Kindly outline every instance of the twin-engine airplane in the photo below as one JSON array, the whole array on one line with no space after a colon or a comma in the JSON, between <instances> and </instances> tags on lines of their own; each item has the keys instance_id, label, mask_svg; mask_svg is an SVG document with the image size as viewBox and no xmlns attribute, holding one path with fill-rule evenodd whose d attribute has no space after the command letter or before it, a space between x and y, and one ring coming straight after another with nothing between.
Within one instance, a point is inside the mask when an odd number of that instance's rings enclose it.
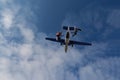
<instances>
[{"instance_id":1,"label":"twin-engine airplane","mask_svg":"<svg viewBox=\"0 0 120 80\"><path fill-rule=\"evenodd\" d=\"M65 52L67 52L69 44L70 46L71 44L73 48L73 45L89 45L87 46L93 45L91 43L83 42L76 41L70 40L70 31L76 29L73 27L63 26L63 29L68 31L66 31L65 39L61 39L61 32L56 33L56 38L46 38L44 39L48 40L61 43L62 46L64 43L65 47ZM78 32L79 29L81 32L81 29L76 28Z\"/></svg>"}]
</instances>

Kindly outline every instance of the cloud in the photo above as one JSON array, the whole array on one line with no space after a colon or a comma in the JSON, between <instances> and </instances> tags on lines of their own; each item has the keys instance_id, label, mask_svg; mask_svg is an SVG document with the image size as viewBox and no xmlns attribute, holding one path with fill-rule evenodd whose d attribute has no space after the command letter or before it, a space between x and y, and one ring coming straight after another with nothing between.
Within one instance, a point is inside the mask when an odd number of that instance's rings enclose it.
<instances>
[{"instance_id":1,"label":"cloud","mask_svg":"<svg viewBox=\"0 0 120 80\"><path fill-rule=\"evenodd\" d=\"M92 80L97 80L95 79L100 80L104 80L103 77L103 76L98 70L97 74L94 69L90 66L88 66L84 67L82 70L81 68L80 75L81 75L80 79L83 80L89 80L87 79Z\"/></svg>"},{"instance_id":2,"label":"cloud","mask_svg":"<svg viewBox=\"0 0 120 80\"><path fill-rule=\"evenodd\" d=\"M13 25L12 24L16 21L14 19L19 9L19 6L17 6L13 5L13 0L10 1L6 0L1 0L1 6L2 4L1 8L1 12L0 10L1 14L0 15L2 19L0 20L1 26L6 28L7 29L11 28L9 27L13 27Z\"/></svg>"},{"instance_id":3,"label":"cloud","mask_svg":"<svg viewBox=\"0 0 120 80\"><path fill-rule=\"evenodd\" d=\"M8 28L6 29L10 28L13 22L12 23L13 19L13 14L9 9L4 11L3 11L2 15L3 19L1 22L5 28Z\"/></svg>"},{"instance_id":4,"label":"cloud","mask_svg":"<svg viewBox=\"0 0 120 80\"><path fill-rule=\"evenodd\" d=\"M111 58L107 59L101 59L98 61L92 64L87 65L87 66L80 70L81 80L89 80L87 79L91 80L95 79L96 80L96 79L101 80L106 80L107 79L112 80L116 79L114 80L119 80L119 75L118 74L120 73L119 69L117 69L120 65L118 64L119 60L119 58Z\"/></svg>"},{"instance_id":5,"label":"cloud","mask_svg":"<svg viewBox=\"0 0 120 80\"><path fill-rule=\"evenodd\" d=\"M36 32L30 27L34 27L35 26L30 26L28 21L24 17L24 15L30 15L23 12L23 15L19 14L20 11L22 6L14 4L14 2L9 2L9 3L17 7L13 8L7 8L6 6L2 8L2 16L0 20L2 25L0 27L1 30L0 35L0 80L83 80L92 79L90 80L98 79L102 80L106 79L115 80L119 79L119 70L118 71L115 69L119 69L119 62L119 58L110 58L112 59L101 57L106 54L106 49L110 48L106 42L97 43L99 42L94 42L92 47L86 47L79 50L75 47L71 48L70 46L67 55L64 51L64 47L56 44L51 43L53 42L45 41L44 39L47 35L47 34L40 32ZM113 71L113 74L109 73ZM7 4L8 2L4 2L4 4L6 3ZM3 15L4 11L5 13L3 17Z\"/></svg>"},{"instance_id":6,"label":"cloud","mask_svg":"<svg viewBox=\"0 0 120 80\"><path fill-rule=\"evenodd\" d=\"M3 5L7 5L8 3L14 1L12 0L7 1L9 0L0 0L0 1L2 4Z\"/></svg>"},{"instance_id":7,"label":"cloud","mask_svg":"<svg viewBox=\"0 0 120 80\"><path fill-rule=\"evenodd\" d=\"M28 43L33 41L34 39L34 34L32 30L26 27L22 27L25 25L20 25L19 28L21 32L21 33L23 36L25 41L28 42Z\"/></svg>"},{"instance_id":8,"label":"cloud","mask_svg":"<svg viewBox=\"0 0 120 80\"><path fill-rule=\"evenodd\" d=\"M115 9L117 10L114 10L111 12L107 21L110 25L118 29L120 28L120 26L118 25L120 25L119 21L120 17L120 10L119 9Z\"/></svg>"}]
</instances>

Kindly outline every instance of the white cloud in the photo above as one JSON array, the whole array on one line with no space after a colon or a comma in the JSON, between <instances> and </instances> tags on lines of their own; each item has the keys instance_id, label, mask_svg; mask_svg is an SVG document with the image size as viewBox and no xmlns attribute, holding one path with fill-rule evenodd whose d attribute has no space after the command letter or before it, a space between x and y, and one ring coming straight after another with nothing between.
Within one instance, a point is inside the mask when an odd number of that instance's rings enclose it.
<instances>
[{"instance_id":1,"label":"white cloud","mask_svg":"<svg viewBox=\"0 0 120 80\"><path fill-rule=\"evenodd\" d=\"M5 58L0 58L0 64L1 64L0 68L1 72L2 70L6 70L9 66L9 61L10 63L9 59Z\"/></svg>"},{"instance_id":2,"label":"white cloud","mask_svg":"<svg viewBox=\"0 0 120 80\"><path fill-rule=\"evenodd\" d=\"M100 80L105 80L109 79L110 80L119 80L120 76L119 77L120 70L118 68L120 65L118 63L120 60L119 58L109 58L107 59L100 59L94 63L92 64L90 64L85 67L81 68L80 72L81 80L89 80L87 79L92 80L97 80L95 79Z\"/></svg>"},{"instance_id":3,"label":"white cloud","mask_svg":"<svg viewBox=\"0 0 120 80\"><path fill-rule=\"evenodd\" d=\"M10 74L7 73L9 72L0 72L0 79L3 80L14 80Z\"/></svg>"},{"instance_id":4,"label":"white cloud","mask_svg":"<svg viewBox=\"0 0 120 80\"><path fill-rule=\"evenodd\" d=\"M34 40L34 34L32 30L26 27L23 26L25 25L20 25L19 28L21 32L21 33L23 36L25 40L25 41L29 43L29 42L33 42Z\"/></svg>"},{"instance_id":5,"label":"white cloud","mask_svg":"<svg viewBox=\"0 0 120 80\"><path fill-rule=\"evenodd\" d=\"M21 57L25 59L29 59L26 57L30 57L30 54L31 56L33 52L32 48L32 45L30 44L22 44L24 45L20 45L19 52Z\"/></svg>"},{"instance_id":6,"label":"white cloud","mask_svg":"<svg viewBox=\"0 0 120 80\"><path fill-rule=\"evenodd\" d=\"M8 58L0 57L0 66L1 64L0 69L0 79L3 80L12 80L12 78L11 73L10 75L8 70L10 62Z\"/></svg>"},{"instance_id":7,"label":"white cloud","mask_svg":"<svg viewBox=\"0 0 120 80\"><path fill-rule=\"evenodd\" d=\"M9 29L12 25L14 16L12 11L8 9L7 9L3 11L2 15L3 19L2 17L3 20L1 22L5 28Z\"/></svg>"},{"instance_id":8,"label":"white cloud","mask_svg":"<svg viewBox=\"0 0 120 80\"><path fill-rule=\"evenodd\" d=\"M107 79L106 76L112 76L108 79L114 80L118 80L114 76L115 75L110 74L109 71L112 67L112 72L117 75L118 73L114 68L118 69L119 65L119 59L115 59L116 60L112 61L113 59L108 59L101 61L99 55L104 55L106 48L108 48L107 44L103 43L99 43L92 45L94 46L84 48L80 50L76 49L76 47L74 48L69 47L69 50L67 54L64 52L64 48L63 46L59 46L56 44L50 43L52 42L45 41L46 34L44 33L37 33L40 35L36 36L34 35L36 34L30 27L25 25L30 23L26 21L25 22L24 16L17 14L18 13L19 9L15 10L16 9L17 5L13 4L16 6L14 10L14 8L10 8L6 9L6 7L2 10L3 17L0 20L4 22L2 24L5 26L0 28L2 28L0 34L0 40L3 42L0 42L0 80L65 80L84 80L89 79L94 80L99 78L101 80ZM13 34L17 34L23 36L23 42L19 43L15 42L16 43L9 41L9 39L4 35L8 35L7 31L12 32ZM14 31L10 29L12 27L13 29L15 25L20 31L20 32L15 31L16 32L14 33ZM104 67L107 70L104 74ZM110 66L112 65L110 64L115 64L115 66ZM14 23L14 17L16 21ZM18 18L22 17L21 18L21 19ZM16 14L18 15L17 17ZM29 14L24 14L27 15Z\"/></svg>"},{"instance_id":9,"label":"white cloud","mask_svg":"<svg viewBox=\"0 0 120 80\"><path fill-rule=\"evenodd\" d=\"M5 5L13 0L0 0L0 2L4 5Z\"/></svg>"},{"instance_id":10,"label":"white cloud","mask_svg":"<svg viewBox=\"0 0 120 80\"><path fill-rule=\"evenodd\" d=\"M81 75L80 80L89 80L87 79L92 80L105 80L103 76L104 75L102 75L100 70L96 72L92 67L88 65L88 66L85 67L80 70L80 77Z\"/></svg>"}]
</instances>

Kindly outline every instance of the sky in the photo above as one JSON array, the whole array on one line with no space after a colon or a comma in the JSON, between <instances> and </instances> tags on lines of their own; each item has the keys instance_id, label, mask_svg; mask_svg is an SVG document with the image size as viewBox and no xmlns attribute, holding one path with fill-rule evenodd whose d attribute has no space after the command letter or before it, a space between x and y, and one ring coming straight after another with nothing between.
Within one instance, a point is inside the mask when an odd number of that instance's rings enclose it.
<instances>
[{"instance_id":1,"label":"sky","mask_svg":"<svg viewBox=\"0 0 120 80\"><path fill-rule=\"evenodd\" d=\"M120 78L120 63L119 65L120 59L120 36L119 38L120 30L120 5L119 7L120 2L117 0L78 0L50 0L52 1L44 0L16 0L0 0L0 80L119 80ZM78 33L78 35L70 39L80 41L91 42L93 46L75 46L73 47L69 46L67 55L64 51L64 47L59 44L45 40L45 37L55 37L55 32L60 31L65 32L61 29L63 25L70 26L76 26L82 29L82 31Z\"/></svg>"}]
</instances>

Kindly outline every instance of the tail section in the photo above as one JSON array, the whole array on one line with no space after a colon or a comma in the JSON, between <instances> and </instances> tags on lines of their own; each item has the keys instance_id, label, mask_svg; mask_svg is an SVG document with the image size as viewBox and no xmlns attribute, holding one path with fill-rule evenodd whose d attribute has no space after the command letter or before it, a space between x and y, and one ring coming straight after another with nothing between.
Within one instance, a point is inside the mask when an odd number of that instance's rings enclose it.
<instances>
[{"instance_id":1,"label":"tail section","mask_svg":"<svg viewBox=\"0 0 120 80\"><path fill-rule=\"evenodd\" d=\"M81 31L81 29L76 27L71 27L67 26L63 26L64 31L65 30L68 30L68 27L69 27L69 30L75 30L76 29L80 31Z\"/></svg>"}]
</instances>

